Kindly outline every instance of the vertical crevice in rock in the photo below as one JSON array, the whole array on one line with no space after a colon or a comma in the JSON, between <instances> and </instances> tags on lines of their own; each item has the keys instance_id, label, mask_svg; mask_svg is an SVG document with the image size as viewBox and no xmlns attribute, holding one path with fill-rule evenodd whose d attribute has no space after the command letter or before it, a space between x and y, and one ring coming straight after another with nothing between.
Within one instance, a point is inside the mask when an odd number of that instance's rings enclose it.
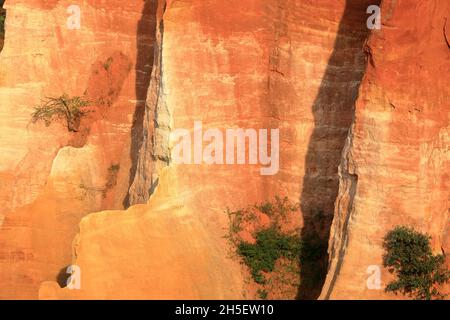
<instances>
[{"instance_id":1,"label":"vertical crevice in rock","mask_svg":"<svg viewBox=\"0 0 450 320\"><path fill-rule=\"evenodd\" d=\"M439 250L446 236L439 238L447 224L447 191L441 181L446 165L442 162L436 165L435 159L441 159L442 134L448 126L448 120L440 107L446 99L443 88L449 85L438 71L449 66L445 50L448 46L442 36L442 27L445 23L444 12L448 12L448 3L440 1L419 2L412 7L409 3L382 0L382 32L373 32L366 46L366 52L376 58L375 63L369 65L361 90L362 97L357 104L357 113L344 149L339 171L340 183L329 243L329 269L320 299L347 299L353 297L368 299L391 299L382 290L386 284L384 274L388 271L382 269L381 290L371 290L366 281L370 279L367 267L371 265L382 267L383 246L382 241L387 231L397 225L407 225L433 235L435 248ZM410 42L407 49L401 40L413 34L415 40ZM419 25L410 24L420 15L424 17ZM423 123L431 118L435 119L432 125L424 127ZM421 53L417 57L410 54L410 47ZM381 74L392 74L388 82ZM427 83L433 83L433 88L423 85ZM432 182L428 179L429 175L433 175ZM394 152L397 147L402 151Z\"/></svg>"},{"instance_id":2,"label":"vertical crevice in rock","mask_svg":"<svg viewBox=\"0 0 450 320\"><path fill-rule=\"evenodd\" d=\"M312 254L302 257L301 282L298 293L298 299L315 299L319 297L326 277L328 266L328 244L335 203L338 194L339 184L338 168L341 161L341 156L354 115L354 108L358 93L359 87L363 77L366 65L364 57L364 44L369 34L369 30L366 25L367 14L366 10L369 5L379 4L381 0L373 1L347 0L344 12L340 22L333 51L321 83L319 91L312 108L314 116L314 128L309 143L305 161L305 173L303 181L303 188L300 200L304 224L301 234L303 240L308 246ZM356 188L356 178L353 185L349 189Z\"/></svg>"},{"instance_id":3,"label":"vertical crevice in rock","mask_svg":"<svg viewBox=\"0 0 450 320\"><path fill-rule=\"evenodd\" d=\"M447 18L445 18L444 21L445 21L444 23L443 32L444 38L446 42L448 48L450 49L450 41L448 36L447 35L447 30L446 32L447 26Z\"/></svg>"},{"instance_id":4,"label":"vertical crevice in rock","mask_svg":"<svg viewBox=\"0 0 450 320\"><path fill-rule=\"evenodd\" d=\"M353 204L357 186L358 178L352 159L351 153L352 143L352 131L351 128L343 151L343 155L341 163L339 167L339 177L340 181L339 190L339 194L336 200L335 207L336 205L335 212L341 213L339 217L334 218L333 223L335 224L333 228L334 232L330 235L329 248L329 261L335 260L336 264L333 269L330 282L328 286L326 286L323 298L328 300L329 298L341 268L348 241L348 226L353 210Z\"/></svg>"},{"instance_id":5,"label":"vertical crevice in rock","mask_svg":"<svg viewBox=\"0 0 450 320\"><path fill-rule=\"evenodd\" d=\"M163 64L164 13L166 9L166 0L160 0L158 3L157 13L156 36L156 40L154 52L154 59L150 82L145 105L145 112L143 116L142 141L136 160L136 167L131 176L132 181L129 192L124 202L126 207L136 204L147 202L157 185L158 181L158 173L161 168L168 165L170 156L169 147L169 140L171 116L166 103L163 76L164 69Z\"/></svg>"},{"instance_id":6,"label":"vertical crevice in rock","mask_svg":"<svg viewBox=\"0 0 450 320\"><path fill-rule=\"evenodd\" d=\"M131 166L129 176L129 187L132 185L137 168L139 151L142 146L144 137L143 133L145 109L145 104L147 96L154 64L155 54L156 49L155 38L157 26L157 18L158 0L147 0L145 2L141 20L139 22L137 30L137 45L136 74L135 90L136 92L136 108L133 117L133 121L131 131L131 143L130 150ZM123 204L127 208L129 200L128 194Z\"/></svg>"},{"instance_id":7,"label":"vertical crevice in rock","mask_svg":"<svg viewBox=\"0 0 450 320\"><path fill-rule=\"evenodd\" d=\"M4 43L5 33L4 25L6 17L6 11L3 7L4 3L4 0L0 0L0 52L2 51Z\"/></svg>"}]
</instances>

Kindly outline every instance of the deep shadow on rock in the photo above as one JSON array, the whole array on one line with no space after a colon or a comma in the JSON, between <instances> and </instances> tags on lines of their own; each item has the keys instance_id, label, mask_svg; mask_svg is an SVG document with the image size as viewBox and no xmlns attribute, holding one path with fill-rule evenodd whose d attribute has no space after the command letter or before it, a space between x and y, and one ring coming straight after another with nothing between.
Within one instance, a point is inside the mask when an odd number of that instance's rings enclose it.
<instances>
[{"instance_id":1,"label":"deep shadow on rock","mask_svg":"<svg viewBox=\"0 0 450 320\"><path fill-rule=\"evenodd\" d=\"M136 174L139 152L143 142L144 137L143 129L144 125L145 103L150 82L153 66L155 37L157 24L156 15L158 4L158 0L146 0L141 19L138 24L137 33L137 50L136 73L136 81L135 86L137 103L133 118L131 133L131 142L130 155L132 163L129 176L129 186L131 186ZM123 201L124 208L129 206L129 194Z\"/></svg>"},{"instance_id":2,"label":"deep shadow on rock","mask_svg":"<svg viewBox=\"0 0 450 320\"><path fill-rule=\"evenodd\" d=\"M301 260L301 281L297 298L302 299L316 299L320 294L326 276L328 264L328 257L327 250L331 224L333 220L334 204L338 191L339 186L338 171L341 155L354 114L354 107L358 94L358 90L364 74L365 64L363 48L370 31L366 25L367 14L365 9L372 4L379 4L380 1L347 0L346 7L339 26L333 52L330 58L317 95L312 107L314 118L314 129L310 139L305 160L305 175L303 179L303 188L300 200L304 224L301 234L301 238L306 244L307 248Z\"/></svg>"}]
</instances>

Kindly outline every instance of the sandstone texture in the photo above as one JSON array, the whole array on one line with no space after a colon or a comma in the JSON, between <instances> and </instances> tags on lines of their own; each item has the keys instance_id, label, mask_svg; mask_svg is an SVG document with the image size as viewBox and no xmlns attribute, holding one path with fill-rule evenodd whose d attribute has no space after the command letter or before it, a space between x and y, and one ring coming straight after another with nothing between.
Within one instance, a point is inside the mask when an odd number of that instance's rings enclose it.
<instances>
[{"instance_id":1,"label":"sandstone texture","mask_svg":"<svg viewBox=\"0 0 450 320\"><path fill-rule=\"evenodd\" d=\"M369 290L365 284L370 275L367 270L370 265L382 266L382 240L387 231L398 225L408 225L431 235L434 253L449 252L448 232L449 228L449 120L450 78L444 72L450 68L450 51L445 37L449 30L445 29L446 19L450 11L450 3L443 1L412 2L408 1L383 1L382 6L383 25L381 30L373 32L366 46L369 61L356 104L355 119L345 145L339 171L340 183L329 244L330 266L321 296L325 299L388 299L396 296L384 294L382 290ZM381 269L382 288L391 278L387 270ZM422 23L411 23L421 15Z\"/></svg>"},{"instance_id":2,"label":"sandstone texture","mask_svg":"<svg viewBox=\"0 0 450 320\"><path fill-rule=\"evenodd\" d=\"M206 194L187 181L186 170L164 170L160 177L161 184L157 189L148 205L135 205L125 212L121 211L102 212L89 215L83 219L80 225L80 233L74 241L74 263L80 267L80 290L61 289L53 282L43 282L38 293L41 299L236 299L248 297L244 291L245 285L240 266L229 255L227 241L223 236L227 218L225 214L216 209L221 204L207 196L222 191L214 189Z\"/></svg>"},{"instance_id":3,"label":"sandstone texture","mask_svg":"<svg viewBox=\"0 0 450 320\"><path fill-rule=\"evenodd\" d=\"M173 145L167 131L183 128L193 130L194 121L202 121L203 128L280 128L281 143L280 170L276 176L260 176L258 166L242 165L169 165L168 170L176 183L184 192L173 193L177 197L184 193L198 195L209 204L199 210L197 200L185 203L183 209L189 217L208 225L222 221L218 229L210 228L212 244L217 235L224 237L227 220L219 218L227 207L238 208L270 198L278 194L301 200L301 222L308 221L304 232L328 240L327 220L331 222L335 197L338 187L337 169L347 132L351 122L359 82L363 74L365 62L362 48L368 32L365 25L367 2L355 1L349 3L328 1L317 11L314 3L295 1L274 4L263 1L234 1L227 3L218 0L209 2L200 1L178 2L174 1L160 2L157 32L157 47L153 72L146 107L144 137L138 160L138 165L129 197L131 204L146 203L152 190L167 187L158 177L163 167L169 164L168 154ZM111 259L119 259L119 249L109 242L101 244L104 252L83 265L85 257L81 252L75 261L82 269L98 267ZM155 255L141 255L125 243L125 261L138 259L143 265ZM93 294L110 297L127 289L110 292L111 288L97 286L97 290L74 293L83 297ZM87 226L80 232L79 245L85 249L91 245L99 246L97 241L84 240L83 232L89 232ZM151 207L162 202L157 194L149 201L145 216L154 216ZM98 224L94 229L105 238L110 239L110 226ZM151 288L133 296L143 298L149 297ZM83 274L83 281L97 283L95 279ZM126 214L140 220L131 208ZM251 289L244 287L242 291L251 298ZM136 280L138 288L145 288L146 284ZM316 215L325 216L325 221L316 221ZM186 288L188 297L192 296L188 289L192 285L180 287ZM133 236L141 238L138 231L132 231ZM313 271L305 268L305 278ZM170 297L180 297L177 290ZM312 291L309 286L299 291ZM121 273L125 279L132 274ZM207 268L211 274L219 271ZM202 296L216 298L218 294ZM157 274L167 272L158 268ZM88 224L89 217L82 221Z\"/></svg>"},{"instance_id":4,"label":"sandstone texture","mask_svg":"<svg viewBox=\"0 0 450 320\"><path fill-rule=\"evenodd\" d=\"M449 160L448 156L449 46L450 25L445 27L450 7L446 1L300 0L184 0L88 0L80 2L81 22L80 29L67 28L69 0L6 0L6 37L0 60L0 299L222 299L257 298L256 289L246 268L232 254L226 237L229 223L225 209L235 210L284 195L299 203L298 222L302 237L324 244L321 260L301 266L299 291L280 298L365 299L401 298L367 288L368 266L380 266L383 288L390 274L382 268L382 238L394 225L407 224L432 235L434 252L449 251L448 220ZM177 143L172 133L183 128L195 136L195 122L201 122L203 129L279 129L279 168L274 175L261 175L261 164L174 164L171 154ZM65 94L84 96L92 102L94 111L80 123L79 132L69 133L62 123L30 124L32 110L44 97ZM369 5L382 5L382 29L370 31L366 25ZM62 288L68 264L80 267L80 289Z\"/></svg>"},{"instance_id":5,"label":"sandstone texture","mask_svg":"<svg viewBox=\"0 0 450 320\"><path fill-rule=\"evenodd\" d=\"M129 172L131 168L131 135L134 119L143 107L152 68L155 7L142 1L85 1L80 4L81 20L80 29L68 29L67 20L74 13L67 8L74 3L67 1L19 1L11 0L4 3L7 11L5 42L0 58L0 148L2 156L0 162L0 271L0 298L37 298L39 284L44 280L55 280L59 270L71 263L71 243L78 230L78 225L82 216L100 210L122 208L129 185ZM42 123L31 124L31 115L35 107L44 97L58 97L64 93L73 96L84 96L92 102L95 111L82 121L79 132L70 134L63 125L56 122L47 127Z\"/></svg>"}]
</instances>

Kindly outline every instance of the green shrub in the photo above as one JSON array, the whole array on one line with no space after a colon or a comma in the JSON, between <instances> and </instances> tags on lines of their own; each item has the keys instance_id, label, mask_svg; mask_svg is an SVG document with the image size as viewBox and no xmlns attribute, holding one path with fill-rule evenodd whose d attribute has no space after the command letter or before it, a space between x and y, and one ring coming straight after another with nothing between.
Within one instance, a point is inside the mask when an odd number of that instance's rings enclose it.
<instances>
[{"instance_id":1,"label":"green shrub","mask_svg":"<svg viewBox=\"0 0 450 320\"><path fill-rule=\"evenodd\" d=\"M255 296L260 299L275 298L294 298L297 293L300 282L300 263L302 244L299 227L294 221L300 217L298 204L290 202L288 198L275 197L274 201L267 201L260 204L256 204L234 211L227 210L229 221L229 232L227 236L232 246L233 257L237 257L248 269L252 280L259 286ZM249 235L253 241L250 241Z\"/></svg>"},{"instance_id":2,"label":"green shrub","mask_svg":"<svg viewBox=\"0 0 450 320\"><path fill-rule=\"evenodd\" d=\"M5 16L3 12L2 12L0 8L0 34L3 34L4 30Z\"/></svg>"},{"instance_id":3,"label":"green shrub","mask_svg":"<svg viewBox=\"0 0 450 320\"><path fill-rule=\"evenodd\" d=\"M42 104L36 107L32 115L32 122L44 121L47 127L56 119L65 119L68 131L73 132L77 132L77 128L82 117L86 116L90 111L86 109L90 103L81 97L75 97L69 98L66 94L56 98L48 97L44 100Z\"/></svg>"},{"instance_id":4,"label":"green shrub","mask_svg":"<svg viewBox=\"0 0 450 320\"><path fill-rule=\"evenodd\" d=\"M272 228L261 230L256 233L256 243L253 244L242 242L238 245L238 253L243 259L246 265L250 268L253 279L258 283L264 283L265 280L261 272L272 272L274 269L276 261L282 257L291 260L299 261L301 245L299 237L286 235L282 233L278 230L272 227Z\"/></svg>"},{"instance_id":5,"label":"green shrub","mask_svg":"<svg viewBox=\"0 0 450 320\"><path fill-rule=\"evenodd\" d=\"M282 198L278 196L275 196L275 200L272 202L266 201L268 202L253 206L257 209L271 218L275 219L274 223L279 223L281 219L285 219L290 212L294 212L298 210L298 204L294 204L289 201L288 197Z\"/></svg>"},{"instance_id":6,"label":"green shrub","mask_svg":"<svg viewBox=\"0 0 450 320\"><path fill-rule=\"evenodd\" d=\"M266 290L262 289L258 289L257 292L259 298L263 300L266 300L268 296L268 292Z\"/></svg>"},{"instance_id":7,"label":"green shrub","mask_svg":"<svg viewBox=\"0 0 450 320\"><path fill-rule=\"evenodd\" d=\"M405 226L398 226L387 234L384 240L384 247L386 251L383 261L385 267L389 268L389 271L397 276L397 279L388 284L386 288L386 292L402 293L420 300L429 300L435 298L445 298L444 294L440 293L436 287L437 285L447 283L450 278L450 274L445 265L445 257L443 254L433 255L430 245L430 237Z\"/></svg>"}]
</instances>

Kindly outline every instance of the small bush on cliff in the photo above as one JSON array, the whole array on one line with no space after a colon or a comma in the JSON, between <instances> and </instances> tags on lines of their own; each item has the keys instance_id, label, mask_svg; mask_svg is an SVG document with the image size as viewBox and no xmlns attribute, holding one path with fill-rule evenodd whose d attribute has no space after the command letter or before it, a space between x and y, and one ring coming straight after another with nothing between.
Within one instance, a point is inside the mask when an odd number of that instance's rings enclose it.
<instances>
[{"instance_id":1,"label":"small bush on cliff","mask_svg":"<svg viewBox=\"0 0 450 320\"><path fill-rule=\"evenodd\" d=\"M450 274L445 265L445 256L442 254L433 256L430 245L430 237L405 226L398 226L387 234L384 240L384 247L386 251L384 258L384 266L388 268L390 272L396 275L398 279L386 285L386 292L402 293L420 300L429 300L435 298L441 299L446 296L439 292L435 286L449 282Z\"/></svg>"},{"instance_id":2,"label":"small bush on cliff","mask_svg":"<svg viewBox=\"0 0 450 320\"><path fill-rule=\"evenodd\" d=\"M248 269L254 282L258 284L257 296L261 299L271 298L284 299L294 298L298 290L300 275L300 253L302 245L299 229L300 214L298 205L292 203L286 198L276 197L274 201L269 201L244 208L233 212L227 211L230 222L228 238L232 244L233 252Z\"/></svg>"},{"instance_id":3,"label":"small bush on cliff","mask_svg":"<svg viewBox=\"0 0 450 320\"><path fill-rule=\"evenodd\" d=\"M282 257L289 260L298 261L300 256L300 251L301 245L299 237L295 235L285 235L272 226L271 228L261 230L256 233L256 244L252 244L245 242L238 243L238 253L243 258L246 265L250 268L253 279L258 283L264 283L265 279L262 272L270 272L274 271L275 263L278 259Z\"/></svg>"},{"instance_id":4,"label":"small bush on cliff","mask_svg":"<svg viewBox=\"0 0 450 320\"><path fill-rule=\"evenodd\" d=\"M76 132L81 118L85 116L90 112L87 108L90 103L83 98L78 96L70 98L65 93L61 96L56 98L50 97L46 98L41 105L35 107L35 110L32 115L32 122L35 123L39 121L44 121L47 127L56 119L65 119L68 131L72 132Z\"/></svg>"}]
</instances>

